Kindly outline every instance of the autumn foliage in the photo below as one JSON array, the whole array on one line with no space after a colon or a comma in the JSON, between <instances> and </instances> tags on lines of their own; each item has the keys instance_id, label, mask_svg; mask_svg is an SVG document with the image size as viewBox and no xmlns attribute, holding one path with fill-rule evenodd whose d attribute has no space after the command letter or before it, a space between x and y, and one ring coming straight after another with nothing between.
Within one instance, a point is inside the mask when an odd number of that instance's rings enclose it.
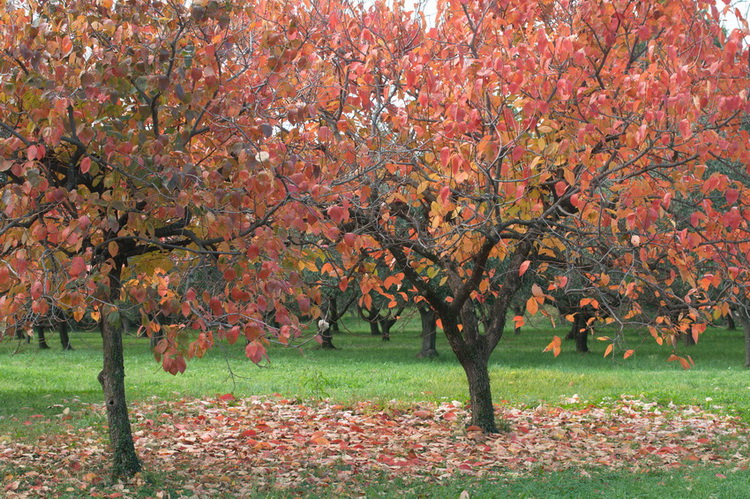
<instances>
[{"instance_id":1,"label":"autumn foliage","mask_svg":"<svg viewBox=\"0 0 750 499\"><path fill-rule=\"evenodd\" d=\"M193 2L190 7L161 1L83 2L71 0L0 11L0 141L3 213L0 222L0 313L13 330L30 305L38 315L57 305L79 319L88 312L100 320L105 340L105 373L121 372L120 308L124 299L139 306L148 334L166 332L155 352L167 372L183 372L186 357L202 355L220 336L232 343L244 337L249 358L261 362L269 337L286 343L301 334L300 319L318 317L320 292L303 284L302 270L338 277L341 288L359 285L365 307L373 291L391 302L424 301L434 310L469 380L473 426L496 430L487 363L501 337L512 300L523 299L528 314L543 313L557 292L577 291L605 320L645 325L660 342L687 328L698 337L701 319L718 306L713 291L730 278L739 283L724 294L743 297L735 232L750 218L744 184L748 134L741 128L747 111L748 66L742 31L722 32L714 2L486 1L439 1L433 23L399 4L366 6L337 2ZM643 316L643 296L676 306L684 320ZM711 169L718 160L736 176ZM152 319L159 314L173 319L164 325Z\"/></svg>"}]
</instances>

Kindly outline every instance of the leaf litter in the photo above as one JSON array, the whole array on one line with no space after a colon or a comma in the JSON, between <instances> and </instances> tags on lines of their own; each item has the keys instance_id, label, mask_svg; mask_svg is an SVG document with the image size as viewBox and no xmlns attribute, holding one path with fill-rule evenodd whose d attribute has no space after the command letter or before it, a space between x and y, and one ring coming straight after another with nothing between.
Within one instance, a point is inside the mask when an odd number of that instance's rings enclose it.
<instances>
[{"instance_id":1,"label":"leaf litter","mask_svg":"<svg viewBox=\"0 0 750 499\"><path fill-rule=\"evenodd\" d=\"M693 406L665 406L631 397L599 405L518 407L498 405L498 418L509 426L509 432L487 435L469 425L469 409L458 401L439 404L421 403L405 408L387 408L372 402L359 402L348 405L287 399L280 396L237 399L229 394L208 400L146 401L133 404L131 410L136 448L146 470L153 470L165 475L178 496L251 495L262 487L278 491L308 488L349 495L367 484L367 476L392 476L410 480L437 481L457 475L482 476L576 469L585 475L588 470L600 468L626 469L632 472L713 464L742 471L750 467L750 432L735 418ZM143 475L114 485L107 481L108 447L102 427L76 428L68 424L66 431L40 438L35 444L0 440L0 491L9 498L46 496L62 492L104 497L127 497L147 483ZM88 407L105 417L102 406Z\"/></svg>"}]
</instances>

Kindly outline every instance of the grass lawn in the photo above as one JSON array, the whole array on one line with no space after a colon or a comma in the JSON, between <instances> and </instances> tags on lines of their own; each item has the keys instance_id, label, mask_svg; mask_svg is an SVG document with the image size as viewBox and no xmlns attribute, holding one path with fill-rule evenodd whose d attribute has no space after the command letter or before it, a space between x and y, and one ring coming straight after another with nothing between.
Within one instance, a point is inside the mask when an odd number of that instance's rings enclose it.
<instances>
[{"instance_id":1,"label":"grass lawn","mask_svg":"<svg viewBox=\"0 0 750 499\"><path fill-rule=\"evenodd\" d=\"M149 351L147 340L126 337L126 382L130 404L214 397L231 392L237 398L275 394L294 399L327 399L332 403L351 405L367 400L386 410L403 410L419 402L439 403L468 400L468 392L464 374L441 336L438 342L439 359L416 360L420 340L415 319L394 328L390 343L370 336L362 324L353 319L334 340L338 350L272 348L270 367L259 368L244 359L242 347L221 345L202 359L191 360L185 373L174 377L161 371ZM696 347L679 347L696 361L695 369L683 371L677 362L664 362L670 351L647 340L631 338L629 348L636 347L636 354L627 360L601 357L607 343L591 340L591 354L576 354L572 343L564 342L562 354L556 358L542 351L553 334L564 335L562 330L526 327L521 335L506 334L492 358L491 373L495 402L507 407L533 407L540 404L572 408L603 404L628 396L663 405L693 406L718 413L734 415L750 426L750 372L743 368L743 333L719 328L707 332ZM53 350L43 351L14 341L0 343L0 443L17 442L29 444L57 432L62 418L75 428L93 428L105 436L103 415L90 405L101 401L101 391L96 379L101 363L100 340L94 332L73 334L74 352L62 352L54 336L48 340ZM367 496L456 497L465 489L473 497L517 496L526 497L740 497L750 492L747 474L726 464L718 468L705 464L685 469L661 469L635 474L625 470L593 469L580 471L509 473L486 477L448 477L438 483L416 482L386 474L362 478L362 490ZM155 470L150 483L137 489L143 497L176 486ZM322 495L317 488L281 492L266 482L268 495ZM0 476L18 476L10 464L0 462Z\"/></svg>"}]
</instances>

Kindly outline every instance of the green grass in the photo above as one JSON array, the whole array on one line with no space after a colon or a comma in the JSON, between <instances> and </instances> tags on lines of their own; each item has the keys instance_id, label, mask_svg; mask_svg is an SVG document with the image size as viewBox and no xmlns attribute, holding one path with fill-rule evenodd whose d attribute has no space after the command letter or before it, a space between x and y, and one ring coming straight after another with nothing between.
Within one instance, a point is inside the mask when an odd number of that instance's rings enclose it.
<instances>
[{"instance_id":1,"label":"green grass","mask_svg":"<svg viewBox=\"0 0 750 499\"><path fill-rule=\"evenodd\" d=\"M239 397L275 393L298 398L328 398L341 403L371 399L385 406L403 406L418 401L467 400L468 392L464 374L441 336L438 342L439 359L417 360L420 341L414 320L394 329L390 343L369 335L363 325L352 319L348 328L334 339L337 350L322 350L312 344L304 350L273 347L270 367L259 368L243 358L243 347L220 345L203 358L190 361L186 373L174 377L163 372L153 358L146 340L126 336L126 381L129 401L191 397L209 397L230 392ZM638 347L631 359L601 357L607 343L591 340L592 353L576 354L572 342L564 342L561 356L541 352L554 334L563 335L565 331L527 327L519 337L507 332L492 358L491 373L495 401L514 405L563 404L576 395L580 403L601 403L627 394L666 404L698 405L737 415L750 424L750 372L741 366L744 358L742 333L718 328L708 331L694 347L680 349L694 358L696 368L684 372L677 362L665 362L671 351L648 340L630 339ZM62 352L54 336L48 340L53 350L45 351L14 341L0 342L0 438L32 442L41 435L55 431L56 418L67 408L75 412L74 426L105 426L100 416L84 409L86 404L99 402L103 396L96 378L101 366L101 341L96 333L78 333L71 336L76 351ZM525 477L501 477L480 480L456 477L438 485L405 483L385 477L373 477L369 496L457 497L463 489L478 497L740 497L750 489L747 476L727 470L700 467L687 471L657 471L634 475L628 472L590 470L589 477L572 472ZM723 473L727 478L717 478L715 473Z\"/></svg>"},{"instance_id":2,"label":"green grass","mask_svg":"<svg viewBox=\"0 0 750 499\"><path fill-rule=\"evenodd\" d=\"M467 400L468 393L464 374L442 337L438 341L439 359L421 360L415 357L419 347L418 333L414 329L396 330L390 343L368 335L360 324L334 338L337 350L322 350L312 344L303 351L280 347L271 349L271 366L260 368L244 359L242 347L221 344L204 358L191 360L184 374L172 376L163 372L149 351L147 340L126 336L126 381L129 399L138 400L153 396L170 399L180 396L203 397L232 392L238 397L276 393L289 397L328 398L341 402L367 399L388 403L410 403L416 401ZM592 352L585 355L575 353L572 343L564 341L562 354L557 358L541 351L557 331L527 329L520 335L507 334L502 340L491 360L491 374L495 401L529 405L541 403L556 404L577 394L582 401L598 402L625 394L645 397L658 402L707 406L723 406L726 411L735 411L750 423L750 371L743 369L742 332L717 329L707 332L696 347L682 347L697 363L693 369L685 371L675 362L665 362L671 351L648 340L637 348L636 354L624 361L621 356L602 358L605 342L592 341ZM58 410L48 407L73 401L96 402L102 398L96 377L101 367L100 340L94 332L73 334L74 352L63 352L52 338L50 351L38 351L34 346L9 342L0 343L0 416L6 421L10 417Z\"/></svg>"}]
</instances>

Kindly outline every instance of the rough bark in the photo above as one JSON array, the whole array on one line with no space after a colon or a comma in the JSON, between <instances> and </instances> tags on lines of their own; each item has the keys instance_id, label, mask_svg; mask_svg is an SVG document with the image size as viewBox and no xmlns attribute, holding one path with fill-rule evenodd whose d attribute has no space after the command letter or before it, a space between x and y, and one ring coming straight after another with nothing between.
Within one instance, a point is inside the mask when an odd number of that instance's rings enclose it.
<instances>
[{"instance_id":1,"label":"rough bark","mask_svg":"<svg viewBox=\"0 0 750 499\"><path fill-rule=\"evenodd\" d=\"M466 374L469 387L471 410L471 425L479 427L486 433L498 433L498 427L496 425L488 367L488 359L467 352L459 356L459 360Z\"/></svg>"},{"instance_id":2,"label":"rough bark","mask_svg":"<svg viewBox=\"0 0 750 499\"><path fill-rule=\"evenodd\" d=\"M428 307L419 307L419 311L421 320L422 332L422 346L420 351L417 355L418 358L433 358L438 356L438 352L436 350L436 332L437 328L436 323L436 317L434 311Z\"/></svg>"},{"instance_id":3,"label":"rough bark","mask_svg":"<svg viewBox=\"0 0 750 499\"><path fill-rule=\"evenodd\" d=\"M99 376L99 381L102 386L104 395L108 421L111 447L113 452L112 471L113 479L132 477L142 469L134 447L131 428L125 395L125 377L123 351L122 332L120 322L111 320L111 311L105 309L101 315L100 328L103 340L103 368ZM121 266L115 265L109 274L109 302L114 304L119 297Z\"/></svg>"},{"instance_id":4,"label":"rough bark","mask_svg":"<svg viewBox=\"0 0 750 499\"><path fill-rule=\"evenodd\" d=\"M744 333L745 353L745 367L750 369L750 318L744 316L744 311L742 316L741 321L743 328Z\"/></svg>"}]
</instances>

